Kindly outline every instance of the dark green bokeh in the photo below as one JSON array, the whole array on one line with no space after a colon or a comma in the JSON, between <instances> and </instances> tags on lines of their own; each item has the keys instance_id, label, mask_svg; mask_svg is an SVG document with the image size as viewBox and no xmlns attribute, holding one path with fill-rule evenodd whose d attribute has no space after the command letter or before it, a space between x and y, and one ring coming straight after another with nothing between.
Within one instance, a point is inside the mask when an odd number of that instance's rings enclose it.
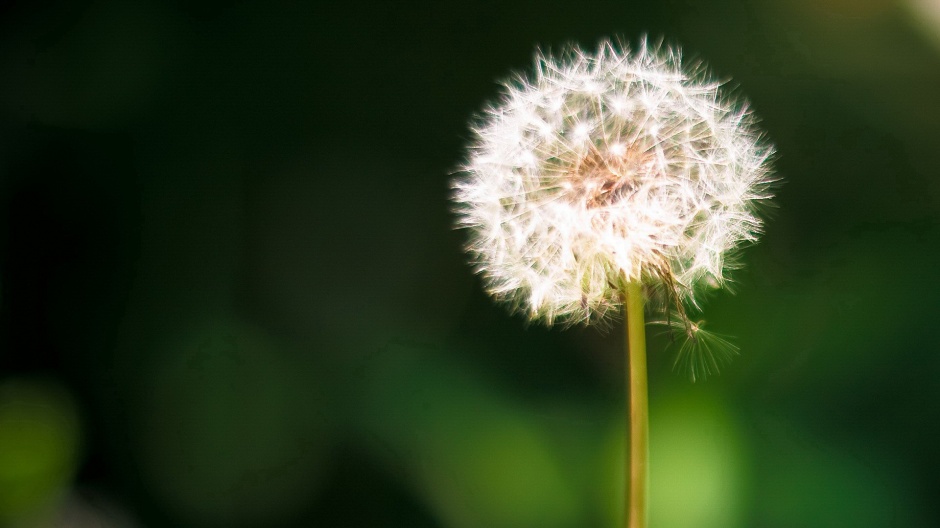
<instances>
[{"instance_id":1,"label":"dark green bokeh","mask_svg":"<svg viewBox=\"0 0 940 528\"><path fill-rule=\"evenodd\" d=\"M783 182L761 243L745 252L733 295L718 292L705 307L709 328L733 337L743 353L716 378L693 385L672 370L670 340L650 331L653 526L740 527L937 526L940 485L940 356L935 335L940 199L940 28L916 0L651 2L432 2L404 5L364 2L107 2L52 2L0 8L0 384L0 457L14 456L44 477L20 482L44 497L0 492L0 519L58 515L65 496L104 497L143 526L617 526L623 424L621 334L590 329L548 330L512 317L485 297L460 252L463 236L453 230L447 202L449 176L461 161L471 115L498 92L494 81L529 65L534 47L662 34L746 93L780 155L776 165ZM27 428L20 412L39 398L44 409ZM14 454L31 442L30 459Z\"/></svg>"}]
</instances>

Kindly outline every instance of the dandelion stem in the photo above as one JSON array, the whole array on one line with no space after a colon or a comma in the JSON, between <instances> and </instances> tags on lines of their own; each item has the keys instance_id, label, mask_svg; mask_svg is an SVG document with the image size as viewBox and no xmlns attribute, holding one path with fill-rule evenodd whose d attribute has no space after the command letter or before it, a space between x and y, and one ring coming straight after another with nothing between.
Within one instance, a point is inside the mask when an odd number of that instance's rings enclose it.
<instances>
[{"instance_id":1,"label":"dandelion stem","mask_svg":"<svg viewBox=\"0 0 940 528\"><path fill-rule=\"evenodd\" d=\"M626 528L647 528L647 521L649 470L648 466L649 444L648 395L643 288L639 282L628 282L624 289L626 344L626 385L628 414L627 419L627 442L625 464L625 506L624 519Z\"/></svg>"}]
</instances>

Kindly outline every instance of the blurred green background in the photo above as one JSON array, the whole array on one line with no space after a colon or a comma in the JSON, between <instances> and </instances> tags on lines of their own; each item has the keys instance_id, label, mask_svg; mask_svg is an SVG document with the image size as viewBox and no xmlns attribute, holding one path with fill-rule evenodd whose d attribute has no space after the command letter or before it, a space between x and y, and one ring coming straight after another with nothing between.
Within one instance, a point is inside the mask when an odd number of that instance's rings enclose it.
<instances>
[{"instance_id":1,"label":"blurred green background","mask_svg":"<svg viewBox=\"0 0 940 528\"><path fill-rule=\"evenodd\" d=\"M446 200L449 176L462 160L469 117L497 94L496 80L530 65L534 47L576 42L589 47L605 36L663 35L742 88L780 152L776 170L785 181L761 243L746 252L734 295L719 292L705 308L709 327L734 337L743 353L717 377L693 385L673 371L670 341L650 330L653 528L940 527L940 348L938 344L940 228L940 6L936 0L564 1L311 2L43 1L0 6L0 526L209 527L615 527L620 514L623 387L620 332L529 326L486 298L461 253Z\"/></svg>"}]
</instances>

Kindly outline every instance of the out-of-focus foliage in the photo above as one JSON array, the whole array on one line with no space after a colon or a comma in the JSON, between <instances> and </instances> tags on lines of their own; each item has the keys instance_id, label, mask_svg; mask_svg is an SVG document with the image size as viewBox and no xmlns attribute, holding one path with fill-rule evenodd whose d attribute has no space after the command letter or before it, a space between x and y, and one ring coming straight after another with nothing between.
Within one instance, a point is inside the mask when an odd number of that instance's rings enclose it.
<instances>
[{"instance_id":1,"label":"out-of-focus foliage","mask_svg":"<svg viewBox=\"0 0 940 528\"><path fill-rule=\"evenodd\" d=\"M733 527L744 526L746 508L751 492L752 464L740 424L725 405L714 394L691 392L675 394L652 408L651 428L655 431L651 437L651 465L658 469L651 476L651 515L662 528L696 526L703 527Z\"/></svg>"},{"instance_id":2,"label":"out-of-focus foliage","mask_svg":"<svg viewBox=\"0 0 940 528\"><path fill-rule=\"evenodd\" d=\"M0 525L4 526L24 523L31 519L40 518L55 506L55 502L74 476L80 453L80 426L76 408L68 393L54 383L22 380L8 380L0 384Z\"/></svg>"},{"instance_id":3,"label":"out-of-focus foliage","mask_svg":"<svg viewBox=\"0 0 940 528\"><path fill-rule=\"evenodd\" d=\"M364 438L371 439L370 450L427 498L431 507L448 526L547 526L571 526L579 524L584 514L577 480L568 474L558 447L546 430L545 419L506 396L474 375L473 368L442 354L422 353L402 347L389 347L382 356L371 362L362 389Z\"/></svg>"},{"instance_id":4,"label":"out-of-focus foliage","mask_svg":"<svg viewBox=\"0 0 940 528\"><path fill-rule=\"evenodd\" d=\"M870 446L862 450L851 441L838 445L812 436L805 431L796 430L792 424L774 423L764 427L775 436L763 438L759 445L766 458L762 463L766 477L752 492L756 504L757 520L764 526L787 526L830 527L849 522L852 526L869 527L899 525L922 526L923 521L917 518L917 508L912 498L917 494L910 486L910 477L898 469L891 453L873 451Z\"/></svg>"},{"instance_id":5,"label":"out-of-focus foliage","mask_svg":"<svg viewBox=\"0 0 940 528\"><path fill-rule=\"evenodd\" d=\"M319 398L321 390L299 356L290 354L245 322L218 320L205 323L188 334L168 339L143 386L138 440L142 475L158 499L170 509L202 525L236 526L275 522L303 510L311 495L316 494L324 463L324 449L330 442L329 421ZM293 409L297 402L307 402L307 412L300 416Z\"/></svg>"},{"instance_id":6,"label":"out-of-focus foliage","mask_svg":"<svg viewBox=\"0 0 940 528\"><path fill-rule=\"evenodd\" d=\"M312 526L506 527L618 526L622 485L623 386L620 330L547 330L512 317L485 297L466 263L447 203L447 181L460 163L471 113L497 94L494 79L530 63L533 43L551 48L571 39L586 47L609 35L666 37L742 88L780 154L776 166L783 182L759 246L746 249L734 288L707 301L708 329L730 336L742 351L718 376L694 385L671 370L676 344L650 328L652 525L665 527L940 526L940 382L940 351L934 331L940 291L940 157L940 33L929 3L917 0L646 2L597 1L372 3L56 1L0 6L0 421L0 523L110 518L111 525L287 527Z\"/></svg>"}]
</instances>

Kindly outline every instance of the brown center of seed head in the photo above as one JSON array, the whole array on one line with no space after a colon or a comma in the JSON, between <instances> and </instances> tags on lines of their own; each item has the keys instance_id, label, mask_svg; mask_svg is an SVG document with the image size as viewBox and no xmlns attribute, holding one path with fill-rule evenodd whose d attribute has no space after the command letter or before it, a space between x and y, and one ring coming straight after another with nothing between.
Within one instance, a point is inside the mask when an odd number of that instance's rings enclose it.
<instances>
[{"instance_id":1,"label":"brown center of seed head","mask_svg":"<svg viewBox=\"0 0 940 528\"><path fill-rule=\"evenodd\" d=\"M591 146L588 151L567 173L569 180L579 192L579 197L591 208L601 208L615 204L632 194L643 171L648 171L652 160L650 155L636 145L604 147Z\"/></svg>"}]
</instances>

